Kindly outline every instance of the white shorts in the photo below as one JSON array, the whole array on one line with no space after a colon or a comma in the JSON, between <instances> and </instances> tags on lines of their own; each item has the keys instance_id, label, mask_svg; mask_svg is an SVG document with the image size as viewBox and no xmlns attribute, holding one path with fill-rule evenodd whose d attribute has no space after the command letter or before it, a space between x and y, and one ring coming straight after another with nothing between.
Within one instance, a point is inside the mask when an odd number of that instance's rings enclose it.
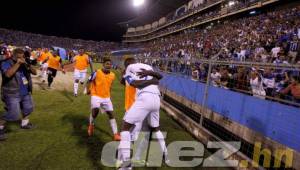
<instances>
[{"instance_id":1,"label":"white shorts","mask_svg":"<svg viewBox=\"0 0 300 170\"><path fill-rule=\"evenodd\" d=\"M143 123L144 119L147 119L148 125L153 128L159 127L159 121L160 117L159 113L160 109L160 96L156 94L148 93L144 92L138 96L137 97L135 102L134 103L125 115L123 120L128 123L133 124Z\"/></svg>"},{"instance_id":2,"label":"white shorts","mask_svg":"<svg viewBox=\"0 0 300 170\"><path fill-rule=\"evenodd\" d=\"M74 79L77 80L78 80L82 83L84 83L86 79L87 69L83 70L81 70L75 69L74 72Z\"/></svg>"},{"instance_id":3,"label":"white shorts","mask_svg":"<svg viewBox=\"0 0 300 170\"><path fill-rule=\"evenodd\" d=\"M101 98L96 96L92 96L91 99L91 109L99 108L102 112L103 111L107 112L108 111L112 112L113 110L113 105L110 98Z\"/></svg>"},{"instance_id":4,"label":"white shorts","mask_svg":"<svg viewBox=\"0 0 300 170\"><path fill-rule=\"evenodd\" d=\"M43 65L41 61L41 65L42 70L46 70L48 67L48 63L44 63Z\"/></svg>"}]
</instances>

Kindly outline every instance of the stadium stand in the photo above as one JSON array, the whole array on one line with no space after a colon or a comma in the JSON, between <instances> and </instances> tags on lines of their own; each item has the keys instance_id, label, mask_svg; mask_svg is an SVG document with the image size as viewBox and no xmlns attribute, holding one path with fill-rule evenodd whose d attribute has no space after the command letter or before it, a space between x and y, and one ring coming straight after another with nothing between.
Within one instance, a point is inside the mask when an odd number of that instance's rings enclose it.
<instances>
[{"instance_id":1,"label":"stadium stand","mask_svg":"<svg viewBox=\"0 0 300 170\"><path fill-rule=\"evenodd\" d=\"M191 24L193 25L202 20L197 12L188 19L182 22L181 20L175 21L173 25L162 28L158 31L153 31L144 36L133 36L132 39L143 39L130 41L125 38L124 42L133 47L144 47L143 51L135 56L139 58L148 58L147 61L165 71L189 76L196 80L206 82L210 74L212 78L211 83L215 86L258 96L272 100L288 100L299 105L299 70L297 70L300 58L299 54L300 46L300 7L299 3L291 5L287 3L284 8L278 8L278 4L273 10L264 11L262 10L256 15L251 14L239 16L236 18L224 20L220 20L216 23L212 22L204 27L190 28L175 34L176 30ZM257 4L267 3L267 1L243 1L243 3L236 1L225 1L226 4L220 3L220 7L230 10L239 10ZM202 14L202 16L209 17L216 14L220 15L219 8L211 8ZM209 58L218 61L223 61L213 65L211 74L209 71ZM297 81L297 87L292 92L291 88L293 80ZM144 42L143 38L156 36L158 35L162 37L149 39ZM236 66L241 66L235 68L232 62L236 62ZM207 7L204 3L201 9ZM171 34L162 36L159 34ZM151 57L156 59L150 60Z\"/></svg>"},{"instance_id":2,"label":"stadium stand","mask_svg":"<svg viewBox=\"0 0 300 170\"><path fill-rule=\"evenodd\" d=\"M6 44L17 46L28 46L32 48L50 48L56 46L71 50L77 50L81 48L85 49L87 51L91 51L99 53L107 52L119 48L119 43L100 41L102 42L91 41L76 39L66 38L36 34L23 32L21 31L17 31L5 29L0 28L0 42L2 41Z\"/></svg>"},{"instance_id":3,"label":"stadium stand","mask_svg":"<svg viewBox=\"0 0 300 170\"><path fill-rule=\"evenodd\" d=\"M241 153L253 159L256 142L261 142L263 146L275 150L279 148L291 149L295 152L293 168L300 168L300 136L299 132L300 83L300 1L284 0L193 0L181 6L168 15L160 16L158 20L134 27L129 27L124 37L123 43L101 42L79 40L34 34L4 29L0 29L0 41L17 46L29 46L33 48L47 48L58 46L70 50L82 49L98 53L114 52L119 55L133 53L140 62L148 64L163 74L164 78L160 83L161 91L163 95L163 109L170 113L179 112L171 116L180 123L200 140L204 138L222 141L242 141ZM123 63L119 56L112 56L114 68L122 67ZM289 163L287 159L281 162L283 167ZM276 161L275 152L272 152L272 162ZM258 163L264 162L262 157ZM103 55L97 59L103 59Z\"/></svg>"},{"instance_id":4,"label":"stadium stand","mask_svg":"<svg viewBox=\"0 0 300 170\"><path fill-rule=\"evenodd\" d=\"M142 50L134 55L142 62L149 64L163 73L165 77L161 83L165 109L169 111L171 116L182 124L192 133L201 140L205 140L201 133L210 132L214 138L227 141L243 141L241 152L251 158L253 157L253 147L258 140L262 141L263 145L270 148L293 148L295 154L293 167L297 170L300 157L299 135L294 135L299 127L296 120L300 120L299 114L300 98L300 1L264 0L208 0L200 3L194 7L195 1L190 1L183 11L183 5L166 17L166 21L147 29L138 29L130 27L124 37L123 43L129 47ZM195 129L201 131L198 135ZM184 12L178 14L179 9ZM264 160L260 159L261 166Z\"/></svg>"}]
</instances>

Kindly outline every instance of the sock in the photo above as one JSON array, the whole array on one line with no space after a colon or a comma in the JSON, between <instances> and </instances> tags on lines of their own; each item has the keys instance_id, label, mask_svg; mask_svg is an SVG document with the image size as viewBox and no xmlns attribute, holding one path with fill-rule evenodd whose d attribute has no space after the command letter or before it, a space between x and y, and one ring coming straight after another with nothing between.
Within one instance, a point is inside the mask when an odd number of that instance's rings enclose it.
<instances>
[{"instance_id":1,"label":"sock","mask_svg":"<svg viewBox=\"0 0 300 170\"><path fill-rule=\"evenodd\" d=\"M120 157L123 160L121 161L126 161L130 160L130 155L131 139L130 133L129 131L125 131L120 133L121 137L121 140L119 145Z\"/></svg>"},{"instance_id":2,"label":"sock","mask_svg":"<svg viewBox=\"0 0 300 170\"><path fill-rule=\"evenodd\" d=\"M117 161L122 161L123 160L121 152L121 150L118 146L118 148L117 152L118 150L117 155Z\"/></svg>"},{"instance_id":3,"label":"sock","mask_svg":"<svg viewBox=\"0 0 300 170\"><path fill-rule=\"evenodd\" d=\"M25 126L29 123L29 119L22 119L21 124L21 126Z\"/></svg>"},{"instance_id":4,"label":"sock","mask_svg":"<svg viewBox=\"0 0 300 170\"><path fill-rule=\"evenodd\" d=\"M77 94L78 92L78 85L79 87L78 83L74 83L74 94Z\"/></svg>"},{"instance_id":5,"label":"sock","mask_svg":"<svg viewBox=\"0 0 300 170\"><path fill-rule=\"evenodd\" d=\"M53 77L50 75L48 75L48 86L50 87L53 81Z\"/></svg>"},{"instance_id":6,"label":"sock","mask_svg":"<svg viewBox=\"0 0 300 170\"><path fill-rule=\"evenodd\" d=\"M134 157L135 160L141 160L142 153L146 150L149 146L148 147L149 143L150 133L145 133L143 134L144 136L140 141L136 141L139 142L137 146L137 147ZM146 160L146 157L145 158Z\"/></svg>"},{"instance_id":7,"label":"sock","mask_svg":"<svg viewBox=\"0 0 300 170\"><path fill-rule=\"evenodd\" d=\"M0 125L0 130L3 130L4 129L4 125Z\"/></svg>"},{"instance_id":8,"label":"sock","mask_svg":"<svg viewBox=\"0 0 300 170\"><path fill-rule=\"evenodd\" d=\"M83 93L83 94L87 94L87 88L85 86Z\"/></svg>"},{"instance_id":9,"label":"sock","mask_svg":"<svg viewBox=\"0 0 300 170\"><path fill-rule=\"evenodd\" d=\"M113 134L117 134L118 133L117 124L116 120L114 119L110 119L110 123L112 130Z\"/></svg>"},{"instance_id":10,"label":"sock","mask_svg":"<svg viewBox=\"0 0 300 170\"><path fill-rule=\"evenodd\" d=\"M136 123L134 128L131 132L131 138L132 142L137 141L138 140L139 134L142 128L142 123Z\"/></svg>"},{"instance_id":11,"label":"sock","mask_svg":"<svg viewBox=\"0 0 300 170\"><path fill-rule=\"evenodd\" d=\"M156 137L158 141L161 148L161 150L165 157L166 155L167 157L167 148L165 142L164 137L161 131L158 131L153 133Z\"/></svg>"},{"instance_id":12,"label":"sock","mask_svg":"<svg viewBox=\"0 0 300 170\"><path fill-rule=\"evenodd\" d=\"M43 71L42 76L42 80L46 81L47 73L47 71Z\"/></svg>"},{"instance_id":13,"label":"sock","mask_svg":"<svg viewBox=\"0 0 300 170\"><path fill-rule=\"evenodd\" d=\"M92 114L90 114L89 121L90 126L92 124L94 124L94 119Z\"/></svg>"}]
</instances>

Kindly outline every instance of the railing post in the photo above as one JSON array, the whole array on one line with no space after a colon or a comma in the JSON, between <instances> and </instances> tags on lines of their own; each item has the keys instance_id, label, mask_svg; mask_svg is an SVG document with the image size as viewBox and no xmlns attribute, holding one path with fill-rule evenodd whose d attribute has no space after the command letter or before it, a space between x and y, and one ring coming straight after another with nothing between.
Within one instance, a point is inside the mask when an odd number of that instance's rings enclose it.
<instances>
[{"instance_id":1,"label":"railing post","mask_svg":"<svg viewBox=\"0 0 300 170\"><path fill-rule=\"evenodd\" d=\"M206 103L208 96L208 91L210 83L211 74L212 70L212 59L210 59L209 62L209 68L207 73L207 77L205 89L203 98L202 103L202 109L201 109L202 111L200 121L200 126L203 126L203 122L205 109L204 108L206 107Z\"/></svg>"}]
</instances>

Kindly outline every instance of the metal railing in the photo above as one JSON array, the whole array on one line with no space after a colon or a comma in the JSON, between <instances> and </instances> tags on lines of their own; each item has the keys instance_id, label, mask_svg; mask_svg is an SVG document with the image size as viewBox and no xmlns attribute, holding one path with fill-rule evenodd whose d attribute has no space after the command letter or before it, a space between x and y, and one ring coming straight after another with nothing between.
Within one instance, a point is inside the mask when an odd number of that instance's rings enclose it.
<instances>
[{"instance_id":1,"label":"metal railing","mask_svg":"<svg viewBox=\"0 0 300 170\"><path fill-rule=\"evenodd\" d=\"M137 57L138 61L144 63L148 64L155 68L155 69L165 73L183 77L191 79L200 83L206 83L206 91L204 92L207 96L207 90L209 86L212 86L245 94L246 95L251 95L258 98L293 106L300 107L300 96L293 96L293 92L286 90L291 84L293 77L296 77L298 82L298 86L300 86L299 82L300 70L300 65L286 64L259 63L255 62L248 62L226 61L214 60L190 59L188 60L180 58L164 58L150 57L152 58ZM117 59L113 59L114 63L119 66L123 66L122 60L118 57ZM205 96L202 104L205 104Z\"/></svg>"}]
</instances>

